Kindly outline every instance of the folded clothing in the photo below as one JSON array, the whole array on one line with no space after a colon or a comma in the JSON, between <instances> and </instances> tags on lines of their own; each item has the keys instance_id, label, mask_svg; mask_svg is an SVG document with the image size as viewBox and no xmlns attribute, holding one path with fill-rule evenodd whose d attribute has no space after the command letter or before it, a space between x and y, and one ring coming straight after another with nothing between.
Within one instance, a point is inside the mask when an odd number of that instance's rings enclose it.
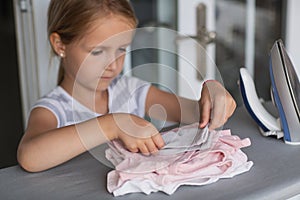
<instances>
[{"instance_id":1,"label":"folded clothing","mask_svg":"<svg viewBox=\"0 0 300 200\"><path fill-rule=\"evenodd\" d=\"M211 146L212 138L211 140L212 135L210 134L209 133L208 126L202 129L198 129L199 125L200 124L196 123L195 124L178 128L165 132L162 133L162 137L166 145L165 145L163 149L160 150L159 154L162 155L171 155L186 152L186 151L203 150L210 147Z\"/></svg>"},{"instance_id":2,"label":"folded clothing","mask_svg":"<svg viewBox=\"0 0 300 200\"><path fill-rule=\"evenodd\" d=\"M116 168L107 174L107 190L115 196L125 195L129 193L142 192L146 194L153 192L161 191L171 195L182 185L203 185L215 182L221 178L231 178L236 175L249 171L254 162L249 161L245 153L239 149L243 147L250 146L250 140L247 138L242 140L237 136L231 135L230 130L210 131L206 128L198 130L198 124L192 124L161 133L166 145L159 153L155 155L146 156L139 153L133 153L126 150L120 141L116 140L111 143L106 151L106 157Z\"/></svg>"}]
</instances>

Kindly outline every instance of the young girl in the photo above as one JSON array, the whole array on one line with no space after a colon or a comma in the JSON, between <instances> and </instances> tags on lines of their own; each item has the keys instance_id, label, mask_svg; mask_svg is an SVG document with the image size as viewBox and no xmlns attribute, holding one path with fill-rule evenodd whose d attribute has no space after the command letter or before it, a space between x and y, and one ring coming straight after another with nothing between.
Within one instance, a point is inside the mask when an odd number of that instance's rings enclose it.
<instances>
[{"instance_id":1,"label":"young girl","mask_svg":"<svg viewBox=\"0 0 300 200\"><path fill-rule=\"evenodd\" d=\"M200 101L188 100L160 90L150 84L135 78L128 78L119 76L123 66L126 48L131 43L133 32L136 27L137 23L134 13L127 0L51 0L48 12L48 35L54 53L61 58L59 85L47 95L39 100L31 111L25 133L19 145L17 157L20 165L27 171L34 172L45 170L58 165L86 151L106 142L119 138L130 152L140 152L144 154L155 153L164 146L164 142L156 128L149 122L143 119L144 115L160 118L162 108L166 115L166 120L170 121L187 123L200 122L200 129L210 123L210 130L222 126L234 111L236 105L233 99L217 80L204 83Z\"/></svg>"}]
</instances>

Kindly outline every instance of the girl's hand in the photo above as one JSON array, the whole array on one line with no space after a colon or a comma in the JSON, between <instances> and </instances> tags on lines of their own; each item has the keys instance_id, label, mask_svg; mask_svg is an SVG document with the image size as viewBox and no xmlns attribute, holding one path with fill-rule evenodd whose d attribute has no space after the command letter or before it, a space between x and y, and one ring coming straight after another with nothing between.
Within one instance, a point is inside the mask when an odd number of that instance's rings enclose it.
<instances>
[{"instance_id":1,"label":"girl's hand","mask_svg":"<svg viewBox=\"0 0 300 200\"><path fill-rule=\"evenodd\" d=\"M213 80L209 80L204 83L201 93L201 97L199 101L198 100L200 111L200 128L204 128L209 122L209 129L212 130L222 126L233 113L236 107L236 104L234 100L227 90L217 81Z\"/></svg>"},{"instance_id":2,"label":"girl's hand","mask_svg":"<svg viewBox=\"0 0 300 200\"><path fill-rule=\"evenodd\" d=\"M114 121L116 125L117 129L117 134L115 135L115 139L120 139L128 150L132 152L140 152L146 155L155 153L164 146L164 142L160 134L156 128L149 122L137 116L129 114L124 114L118 113L120 114L113 114Z\"/></svg>"}]
</instances>

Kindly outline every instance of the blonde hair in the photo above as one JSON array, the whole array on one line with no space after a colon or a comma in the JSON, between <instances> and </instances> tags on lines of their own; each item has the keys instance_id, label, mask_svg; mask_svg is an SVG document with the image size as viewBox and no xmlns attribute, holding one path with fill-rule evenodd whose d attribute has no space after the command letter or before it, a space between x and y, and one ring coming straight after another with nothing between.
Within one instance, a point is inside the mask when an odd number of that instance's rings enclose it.
<instances>
[{"instance_id":1,"label":"blonde hair","mask_svg":"<svg viewBox=\"0 0 300 200\"><path fill-rule=\"evenodd\" d=\"M137 24L137 20L133 10L128 0L51 0L48 10L48 39L52 33L56 33L60 36L62 43L67 44L80 40L84 35L89 28L94 22L100 18L103 18L111 14L119 15L128 19L130 24L135 28ZM58 78L58 85L63 80L64 70L61 62L60 64ZM56 54L54 50L52 49L55 55Z\"/></svg>"}]
</instances>

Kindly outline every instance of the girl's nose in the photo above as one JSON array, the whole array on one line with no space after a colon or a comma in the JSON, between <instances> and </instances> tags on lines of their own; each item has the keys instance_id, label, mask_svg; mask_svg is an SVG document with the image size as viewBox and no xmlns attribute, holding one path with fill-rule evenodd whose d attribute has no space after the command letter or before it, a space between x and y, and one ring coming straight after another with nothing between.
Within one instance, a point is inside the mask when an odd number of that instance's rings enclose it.
<instances>
[{"instance_id":1,"label":"girl's nose","mask_svg":"<svg viewBox=\"0 0 300 200\"><path fill-rule=\"evenodd\" d=\"M112 58L110 62L107 66L107 70L112 70L112 71L117 69L118 63L118 59L117 58L113 58L113 60Z\"/></svg>"}]
</instances>

